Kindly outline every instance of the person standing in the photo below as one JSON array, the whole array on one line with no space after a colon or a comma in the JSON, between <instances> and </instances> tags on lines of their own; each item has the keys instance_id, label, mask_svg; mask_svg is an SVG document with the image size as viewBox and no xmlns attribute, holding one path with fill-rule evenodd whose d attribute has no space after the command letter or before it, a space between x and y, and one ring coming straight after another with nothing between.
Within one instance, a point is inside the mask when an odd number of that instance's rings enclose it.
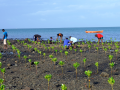
<instances>
[{"instance_id":1,"label":"person standing","mask_svg":"<svg viewBox=\"0 0 120 90\"><path fill-rule=\"evenodd\" d=\"M103 35L101 34L95 34L95 37L99 38L98 39L98 44L100 41L100 39L103 44Z\"/></svg>"},{"instance_id":2,"label":"person standing","mask_svg":"<svg viewBox=\"0 0 120 90\"><path fill-rule=\"evenodd\" d=\"M4 45L4 49L7 49L7 39L8 35L6 31L3 29L2 28L3 34L3 39L2 40Z\"/></svg>"}]
</instances>

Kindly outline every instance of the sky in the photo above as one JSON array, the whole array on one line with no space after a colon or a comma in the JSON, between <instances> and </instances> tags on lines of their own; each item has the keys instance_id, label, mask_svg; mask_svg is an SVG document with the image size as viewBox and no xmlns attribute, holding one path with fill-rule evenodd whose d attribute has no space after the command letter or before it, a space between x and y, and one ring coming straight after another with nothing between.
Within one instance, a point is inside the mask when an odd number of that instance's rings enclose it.
<instances>
[{"instance_id":1,"label":"sky","mask_svg":"<svg viewBox=\"0 0 120 90\"><path fill-rule=\"evenodd\" d=\"M2 29L21 28L55 28L74 27L120 27L120 0L0 0L0 28Z\"/></svg>"}]
</instances>

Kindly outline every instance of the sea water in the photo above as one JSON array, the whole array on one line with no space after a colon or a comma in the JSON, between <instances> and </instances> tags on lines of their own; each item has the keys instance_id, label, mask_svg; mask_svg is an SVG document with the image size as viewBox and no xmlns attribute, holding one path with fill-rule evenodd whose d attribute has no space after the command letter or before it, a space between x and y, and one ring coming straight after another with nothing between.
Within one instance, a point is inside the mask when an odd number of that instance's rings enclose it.
<instances>
[{"instance_id":1,"label":"sea water","mask_svg":"<svg viewBox=\"0 0 120 90\"><path fill-rule=\"evenodd\" d=\"M66 37L70 38L68 37L71 36L75 37L79 40L80 39L87 40L85 39L89 40L93 40L91 39L97 40L96 36L95 38L95 33L85 33L86 29L88 31L96 31L103 30L103 33L102 33L104 41L109 40L110 40L111 37L112 39L112 40L116 41L120 41L120 27L80 27L78 28L25 28L21 29L23 28L19 29L5 29L5 30L8 34L8 39L21 39L30 38L32 39L34 34L38 34L42 36L40 37L44 40L50 39L50 37L53 37L54 40L56 40L57 36L58 33L62 33L63 35L63 41ZM0 34L0 39L2 39L3 35L2 28Z\"/></svg>"}]
</instances>

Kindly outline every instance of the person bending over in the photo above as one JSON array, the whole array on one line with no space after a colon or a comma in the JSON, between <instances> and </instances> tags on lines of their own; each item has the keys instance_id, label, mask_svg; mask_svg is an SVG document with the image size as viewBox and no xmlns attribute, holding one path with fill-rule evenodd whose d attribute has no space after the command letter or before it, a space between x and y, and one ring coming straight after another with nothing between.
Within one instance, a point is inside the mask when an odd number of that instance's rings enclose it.
<instances>
[{"instance_id":1,"label":"person bending over","mask_svg":"<svg viewBox=\"0 0 120 90\"><path fill-rule=\"evenodd\" d=\"M77 42L77 38L69 36L71 37L69 37L70 39L70 43L74 45L74 48L76 48L75 43Z\"/></svg>"},{"instance_id":2,"label":"person bending over","mask_svg":"<svg viewBox=\"0 0 120 90\"><path fill-rule=\"evenodd\" d=\"M7 43L6 43L8 35L6 31L3 29L2 28L3 34L3 39L2 40L4 45L4 49L7 49Z\"/></svg>"},{"instance_id":3,"label":"person bending over","mask_svg":"<svg viewBox=\"0 0 120 90\"><path fill-rule=\"evenodd\" d=\"M33 36L33 40L39 42L40 42L41 35L36 34Z\"/></svg>"},{"instance_id":4,"label":"person bending over","mask_svg":"<svg viewBox=\"0 0 120 90\"><path fill-rule=\"evenodd\" d=\"M101 34L95 34L95 37L99 38L98 39L98 44L100 41L100 39L103 44L103 35Z\"/></svg>"},{"instance_id":5,"label":"person bending over","mask_svg":"<svg viewBox=\"0 0 120 90\"><path fill-rule=\"evenodd\" d=\"M60 35L60 42L62 42L63 34L62 33L58 33L57 35L57 39L56 39L57 41Z\"/></svg>"}]
</instances>

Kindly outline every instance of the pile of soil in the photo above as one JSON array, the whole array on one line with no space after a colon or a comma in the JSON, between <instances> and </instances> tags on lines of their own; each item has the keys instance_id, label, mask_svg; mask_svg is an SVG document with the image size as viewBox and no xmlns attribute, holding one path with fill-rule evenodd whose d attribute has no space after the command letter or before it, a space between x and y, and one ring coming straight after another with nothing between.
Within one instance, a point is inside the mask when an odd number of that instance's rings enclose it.
<instances>
[{"instance_id":1,"label":"pile of soil","mask_svg":"<svg viewBox=\"0 0 120 90\"><path fill-rule=\"evenodd\" d=\"M112 63L113 62L114 62L113 73L112 77L115 79L114 90L119 90L120 86L119 84L120 82L120 62L119 51L116 58L115 50L116 48L114 44L115 42L111 45L111 50L108 49L106 55L105 54L104 50L102 49L102 45L98 46L96 42L94 42L91 44L90 52L87 44L86 42L83 46L81 41L80 43L80 47L78 47L79 43L76 44L76 48L77 50L75 54L74 48L71 52L69 49L62 48L58 46L62 45L61 46L64 44L60 44L54 45L56 44L50 44L46 43L43 41L46 47L50 47L55 46L54 50L49 50L51 51L44 49L43 45L34 44L34 43L26 41L24 42L32 46L32 48L28 50L27 46L20 43L15 40L9 40L11 43L13 45L22 52L21 53L20 63L17 52L13 52L11 45L9 45L7 50L4 50L2 45L3 45L2 39L0 42L0 53L2 53L3 57L1 58L2 66L1 68L5 68L5 83L4 81L5 87L6 85L5 90L9 89L10 90L20 90L26 88L24 87L28 87L32 90L47 90L48 88L48 81L43 77L47 74L51 74L52 76L51 80L50 81L50 85L49 90L61 90L61 84L65 84L67 86L68 90L111 90L111 86L108 82L108 80L111 76L111 69L109 65L110 61L108 57L109 55L113 55ZM88 78L85 74L84 72L86 71L88 70L92 71L92 73L90 77L90 82L91 88L89 89L88 84ZM73 68L73 63L75 63L77 62L81 65L78 67L77 80L76 77L76 71L74 67ZM57 62L55 63L55 67L54 69L54 64L50 58L49 57L52 53L53 57L53 58L57 58ZM65 63L63 66L63 73L62 75L62 70L60 64L59 66L59 61L64 61ZM37 74L36 72L36 68L34 64L34 61L39 61L39 63L37 69ZM34 50L35 46L38 50L42 51L41 57L40 59L40 54ZM99 62L99 71L97 74L97 67L95 66L95 62ZM30 63L28 62L28 59L32 59L31 68L30 70ZM96 47L99 47L98 54L96 48L94 48L94 44L96 44ZM27 62L25 63L24 55L26 55L27 56ZM86 58L86 63L84 68L84 66L83 59ZM108 44L104 44L104 48L108 48ZM67 59L64 52L68 51ZM80 49L84 50L83 51L81 57ZM47 53L44 59L43 53ZM1 72L0 77L0 78L4 78L3 77ZM56 54L55 50L58 50L57 55ZM60 52L60 50L62 50L62 57ZM120 45L120 43L117 44Z\"/></svg>"}]
</instances>

